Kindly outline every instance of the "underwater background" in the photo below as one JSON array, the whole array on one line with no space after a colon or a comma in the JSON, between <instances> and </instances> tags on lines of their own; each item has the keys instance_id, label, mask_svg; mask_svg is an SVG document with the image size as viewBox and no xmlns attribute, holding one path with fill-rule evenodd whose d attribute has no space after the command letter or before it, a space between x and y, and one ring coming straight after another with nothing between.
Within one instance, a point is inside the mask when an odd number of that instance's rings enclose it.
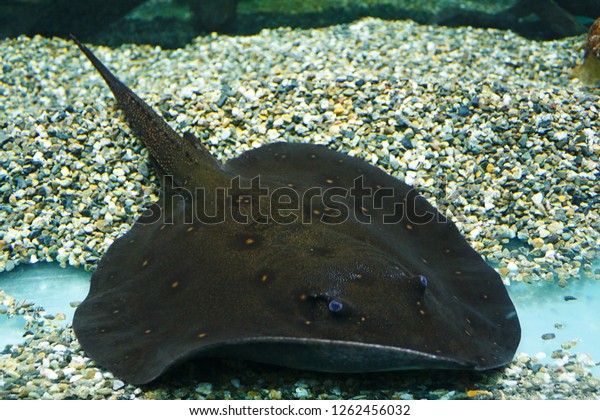
<instances>
[{"instance_id":1,"label":"underwater background","mask_svg":"<svg viewBox=\"0 0 600 420\"><path fill-rule=\"evenodd\" d=\"M222 1L176 0L77 2L7 0L0 5L0 189L0 346L0 399L121 398L358 398L475 398L595 399L599 398L600 281L599 99L594 51L586 41L589 28L600 15L600 1L392 1ZM158 199L158 184L145 149L131 133L109 92L67 37L70 32L91 45L98 56L178 131L190 130L221 160L273 141L312 142L360 157L418 189L436 207L450 216L471 245L500 273L517 308L523 329L521 345L511 365L491 372L399 372L351 375L315 373L229 360L191 362L151 384L138 387L127 384L94 364L80 347L70 327L74 307L87 295L90 273L114 239L126 233L147 204Z\"/></svg>"}]
</instances>

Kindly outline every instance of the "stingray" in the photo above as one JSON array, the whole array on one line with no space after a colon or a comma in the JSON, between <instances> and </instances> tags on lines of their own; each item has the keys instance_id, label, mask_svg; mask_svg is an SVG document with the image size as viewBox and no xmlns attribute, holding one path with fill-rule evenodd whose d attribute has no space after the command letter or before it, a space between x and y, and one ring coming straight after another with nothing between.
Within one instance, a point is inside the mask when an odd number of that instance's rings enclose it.
<instances>
[{"instance_id":1,"label":"stingray","mask_svg":"<svg viewBox=\"0 0 600 420\"><path fill-rule=\"evenodd\" d=\"M281 142L269 144L246 152L222 164L190 133L179 135L156 112L112 74L87 47L74 40L110 87L133 132L148 149L162 186L160 199L148 207L127 233L115 240L101 259L91 279L89 294L76 310L72 326L85 352L97 363L132 384L148 383L174 366L190 358L229 357L309 370L345 373L413 369L450 369L485 370L503 366L512 359L520 339L520 323L501 278L464 239L453 222L436 210L415 189L362 160L319 145Z\"/></svg>"}]
</instances>

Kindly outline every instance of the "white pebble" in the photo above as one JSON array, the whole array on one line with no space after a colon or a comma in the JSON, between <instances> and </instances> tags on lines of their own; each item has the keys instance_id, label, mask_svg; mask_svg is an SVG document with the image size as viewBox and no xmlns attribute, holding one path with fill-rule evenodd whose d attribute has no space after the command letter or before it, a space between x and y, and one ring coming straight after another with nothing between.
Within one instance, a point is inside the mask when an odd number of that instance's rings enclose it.
<instances>
[{"instance_id":1,"label":"white pebble","mask_svg":"<svg viewBox=\"0 0 600 420\"><path fill-rule=\"evenodd\" d=\"M65 377L69 377L74 373L76 372L76 369L72 367L67 367L62 370Z\"/></svg>"},{"instance_id":2,"label":"white pebble","mask_svg":"<svg viewBox=\"0 0 600 420\"><path fill-rule=\"evenodd\" d=\"M43 165L45 162L45 160L42 153L38 151L38 152L35 153L32 158L32 162L36 164Z\"/></svg>"},{"instance_id":3,"label":"white pebble","mask_svg":"<svg viewBox=\"0 0 600 420\"><path fill-rule=\"evenodd\" d=\"M275 140L280 137L280 135L278 131L273 129L269 129L267 132L267 138L272 141L273 140Z\"/></svg>"},{"instance_id":4,"label":"white pebble","mask_svg":"<svg viewBox=\"0 0 600 420\"><path fill-rule=\"evenodd\" d=\"M42 375L50 380L56 380L58 379L58 375L54 370L50 369L43 369L41 372Z\"/></svg>"},{"instance_id":5,"label":"white pebble","mask_svg":"<svg viewBox=\"0 0 600 420\"><path fill-rule=\"evenodd\" d=\"M572 383L576 381L576 374L573 372L564 372L559 375L557 379L561 382L565 382Z\"/></svg>"},{"instance_id":6,"label":"white pebble","mask_svg":"<svg viewBox=\"0 0 600 420\"><path fill-rule=\"evenodd\" d=\"M309 396L309 395L308 391L304 388L302 387L297 387L294 393L294 396L297 398L305 398Z\"/></svg>"},{"instance_id":7,"label":"white pebble","mask_svg":"<svg viewBox=\"0 0 600 420\"><path fill-rule=\"evenodd\" d=\"M113 384L112 389L116 391L124 387L125 385L123 381L116 379L118 380L114 380Z\"/></svg>"},{"instance_id":8,"label":"white pebble","mask_svg":"<svg viewBox=\"0 0 600 420\"><path fill-rule=\"evenodd\" d=\"M79 380L84 377L83 376L79 374L77 375L72 376L69 380L70 383L73 383Z\"/></svg>"},{"instance_id":9,"label":"white pebble","mask_svg":"<svg viewBox=\"0 0 600 420\"><path fill-rule=\"evenodd\" d=\"M100 165L104 165L106 162L105 158L100 154L98 154L94 157L94 161Z\"/></svg>"},{"instance_id":10,"label":"white pebble","mask_svg":"<svg viewBox=\"0 0 600 420\"><path fill-rule=\"evenodd\" d=\"M66 346L65 346L61 344L56 344L53 348L55 352L62 353L66 351Z\"/></svg>"}]
</instances>

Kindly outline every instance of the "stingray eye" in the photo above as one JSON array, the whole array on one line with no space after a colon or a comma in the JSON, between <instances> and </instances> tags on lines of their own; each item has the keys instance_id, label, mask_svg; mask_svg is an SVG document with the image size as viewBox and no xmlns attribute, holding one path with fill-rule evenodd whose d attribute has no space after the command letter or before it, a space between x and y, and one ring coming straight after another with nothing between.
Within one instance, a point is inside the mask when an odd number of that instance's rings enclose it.
<instances>
[{"instance_id":1,"label":"stingray eye","mask_svg":"<svg viewBox=\"0 0 600 420\"><path fill-rule=\"evenodd\" d=\"M423 287L427 287L428 285L428 281L426 277L422 275L419 275L417 276L419 280L423 286Z\"/></svg>"},{"instance_id":2,"label":"stingray eye","mask_svg":"<svg viewBox=\"0 0 600 420\"><path fill-rule=\"evenodd\" d=\"M329 310L334 313L339 313L343 308L343 304L341 301L333 299L333 300L330 301L328 305Z\"/></svg>"}]
</instances>

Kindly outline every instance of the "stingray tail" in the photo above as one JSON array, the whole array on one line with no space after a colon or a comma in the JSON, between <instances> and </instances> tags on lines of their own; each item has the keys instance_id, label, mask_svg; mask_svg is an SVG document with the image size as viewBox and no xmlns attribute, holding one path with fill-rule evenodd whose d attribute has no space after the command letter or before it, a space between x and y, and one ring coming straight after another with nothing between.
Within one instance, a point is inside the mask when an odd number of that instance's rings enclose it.
<instances>
[{"instance_id":1,"label":"stingray tail","mask_svg":"<svg viewBox=\"0 0 600 420\"><path fill-rule=\"evenodd\" d=\"M70 34L71 38L100 74L106 82L116 99L134 133L141 139L150 152L161 174L173 176L176 186L183 187L189 185L195 176L200 175L202 179L195 180L205 185L219 173L220 164L198 141L194 142L187 141L179 135L148 105L123 83L84 45L74 36Z\"/></svg>"}]
</instances>

